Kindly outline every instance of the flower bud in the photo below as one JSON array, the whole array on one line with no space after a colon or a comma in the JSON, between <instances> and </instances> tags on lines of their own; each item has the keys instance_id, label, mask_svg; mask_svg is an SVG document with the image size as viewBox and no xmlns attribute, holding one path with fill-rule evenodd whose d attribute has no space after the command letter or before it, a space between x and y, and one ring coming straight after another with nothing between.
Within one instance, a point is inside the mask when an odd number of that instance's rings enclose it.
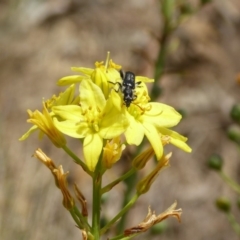
<instances>
[{"instance_id":1,"label":"flower bud","mask_svg":"<svg viewBox=\"0 0 240 240\"><path fill-rule=\"evenodd\" d=\"M216 200L216 204L217 208L224 212L229 212L231 208L231 204L228 198L224 197L220 197Z\"/></svg>"},{"instance_id":2,"label":"flower bud","mask_svg":"<svg viewBox=\"0 0 240 240\"><path fill-rule=\"evenodd\" d=\"M134 167L138 170L139 170L145 167L146 164L151 157L155 154L153 148L151 147L146 150L142 152L142 153L135 157L132 163L133 167Z\"/></svg>"},{"instance_id":3,"label":"flower bud","mask_svg":"<svg viewBox=\"0 0 240 240\"><path fill-rule=\"evenodd\" d=\"M228 138L230 139L239 145L240 145L240 127L236 125L231 125L233 126L230 126L227 132Z\"/></svg>"},{"instance_id":4,"label":"flower bud","mask_svg":"<svg viewBox=\"0 0 240 240\"><path fill-rule=\"evenodd\" d=\"M146 193L148 191L158 175L160 171L161 170L166 167L169 166L169 160L172 154L173 153L169 153L168 155L162 157L158 162L154 170L144 178L138 183L136 189L137 187L137 193L140 195Z\"/></svg>"},{"instance_id":5,"label":"flower bud","mask_svg":"<svg viewBox=\"0 0 240 240\"><path fill-rule=\"evenodd\" d=\"M232 108L230 114L231 118L235 121L239 123L240 123L240 104L235 104Z\"/></svg>"},{"instance_id":6,"label":"flower bud","mask_svg":"<svg viewBox=\"0 0 240 240\"><path fill-rule=\"evenodd\" d=\"M213 169L214 170L220 171L222 169L223 161L222 157L221 156L217 154L214 154L210 156L208 160L208 164L209 168Z\"/></svg>"},{"instance_id":7,"label":"flower bud","mask_svg":"<svg viewBox=\"0 0 240 240\"><path fill-rule=\"evenodd\" d=\"M104 148L103 149L103 156L102 160L104 167L108 169L112 167L113 164L117 162L120 158L122 154L122 152L125 148L125 145L121 143L120 137L116 137L110 141L108 140Z\"/></svg>"}]
</instances>

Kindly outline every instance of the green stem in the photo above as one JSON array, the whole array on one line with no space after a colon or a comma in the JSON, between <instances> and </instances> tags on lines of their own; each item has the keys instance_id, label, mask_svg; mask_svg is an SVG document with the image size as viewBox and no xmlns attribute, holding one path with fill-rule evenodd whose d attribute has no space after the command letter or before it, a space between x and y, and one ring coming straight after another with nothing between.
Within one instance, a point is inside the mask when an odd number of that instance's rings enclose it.
<instances>
[{"instance_id":1,"label":"green stem","mask_svg":"<svg viewBox=\"0 0 240 240\"><path fill-rule=\"evenodd\" d=\"M74 210L74 208L70 209L69 211L72 217L76 223L77 225L80 229L84 229L84 225L83 224L79 219Z\"/></svg>"},{"instance_id":2,"label":"green stem","mask_svg":"<svg viewBox=\"0 0 240 240\"><path fill-rule=\"evenodd\" d=\"M162 75L163 75L165 64L166 58L168 51L168 39L174 28L171 23L173 15L174 1L170 0L164 0L159 2L161 7L160 11L161 11L164 24L161 38L159 39L159 43L160 49L158 53L157 59L155 63L155 68L154 77L155 81L152 88L150 96L151 96L152 100L156 100L159 96L161 94L161 90L159 87L159 81Z\"/></svg>"},{"instance_id":3,"label":"green stem","mask_svg":"<svg viewBox=\"0 0 240 240\"><path fill-rule=\"evenodd\" d=\"M101 234L104 234L113 224L127 212L135 203L139 197L138 193L137 195L136 193L134 196L129 202L115 217L100 230Z\"/></svg>"},{"instance_id":4,"label":"green stem","mask_svg":"<svg viewBox=\"0 0 240 240\"><path fill-rule=\"evenodd\" d=\"M165 62L166 55L167 51L167 45L166 47L167 40L167 36L166 32L162 37L160 50L158 54L157 60L155 64L155 71L154 76L155 82L153 84L153 88L151 89L154 89L158 83L159 80L163 73ZM164 27L164 29L166 28L168 27ZM152 94L151 95L152 97Z\"/></svg>"},{"instance_id":5,"label":"green stem","mask_svg":"<svg viewBox=\"0 0 240 240\"><path fill-rule=\"evenodd\" d=\"M240 226L237 222L234 216L230 211L228 214L227 212L227 216L230 223L232 227L238 236L240 236Z\"/></svg>"},{"instance_id":6,"label":"green stem","mask_svg":"<svg viewBox=\"0 0 240 240\"><path fill-rule=\"evenodd\" d=\"M100 221L101 203L101 191L102 177L100 169L101 168L100 163L102 161L99 161L95 170L93 178L93 200L92 225L92 231L95 240L99 240L100 238Z\"/></svg>"},{"instance_id":7,"label":"green stem","mask_svg":"<svg viewBox=\"0 0 240 240\"><path fill-rule=\"evenodd\" d=\"M101 193L103 194L109 191L116 185L122 181L126 179L132 175L136 172L136 169L135 168L131 168L129 171L114 181L107 185L103 188L102 187Z\"/></svg>"},{"instance_id":8,"label":"green stem","mask_svg":"<svg viewBox=\"0 0 240 240\"><path fill-rule=\"evenodd\" d=\"M85 172L86 172L91 176L94 174L88 169L87 165L72 152L66 145L62 147L67 154L74 160L74 162L81 166Z\"/></svg>"},{"instance_id":9,"label":"green stem","mask_svg":"<svg viewBox=\"0 0 240 240\"><path fill-rule=\"evenodd\" d=\"M224 172L220 171L219 173L222 178L233 190L239 194L240 194L240 185L238 184L225 174Z\"/></svg>"},{"instance_id":10,"label":"green stem","mask_svg":"<svg viewBox=\"0 0 240 240\"><path fill-rule=\"evenodd\" d=\"M80 213L79 209L75 206L73 209L73 210L76 215L84 225L86 227L84 227L88 232L91 228L88 222L87 221L87 217L85 217Z\"/></svg>"}]
</instances>

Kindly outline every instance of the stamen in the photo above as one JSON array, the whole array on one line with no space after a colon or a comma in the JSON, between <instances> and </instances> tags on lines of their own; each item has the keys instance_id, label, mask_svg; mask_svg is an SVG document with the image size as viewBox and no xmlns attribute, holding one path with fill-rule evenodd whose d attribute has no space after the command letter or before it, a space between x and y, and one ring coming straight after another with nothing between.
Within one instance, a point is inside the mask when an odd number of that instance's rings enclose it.
<instances>
[{"instance_id":1,"label":"stamen","mask_svg":"<svg viewBox=\"0 0 240 240\"><path fill-rule=\"evenodd\" d=\"M99 127L97 123L95 123L97 122L93 123L93 127L96 132L100 131L99 130Z\"/></svg>"},{"instance_id":2,"label":"stamen","mask_svg":"<svg viewBox=\"0 0 240 240\"><path fill-rule=\"evenodd\" d=\"M110 52L108 50L107 55L107 56L105 64L105 69L107 70L109 64L110 56Z\"/></svg>"}]
</instances>

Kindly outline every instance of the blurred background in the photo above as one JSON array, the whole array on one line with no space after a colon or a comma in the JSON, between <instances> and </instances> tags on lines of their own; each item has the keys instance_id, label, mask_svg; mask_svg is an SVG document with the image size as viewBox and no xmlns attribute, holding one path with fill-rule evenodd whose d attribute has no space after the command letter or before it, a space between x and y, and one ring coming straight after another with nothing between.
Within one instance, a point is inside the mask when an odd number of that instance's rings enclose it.
<instances>
[{"instance_id":1,"label":"blurred background","mask_svg":"<svg viewBox=\"0 0 240 240\"><path fill-rule=\"evenodd\" d=\"M181 224L174 219L167 220L165 229L160 235L149 237L148 233L136 239L224 240L228 239L235 240L239 239L224 214L215 207L215 199L225 194L232 202L232 211L240 223L239 210L236 206L237 196L221 179L218 174L208 168L207 160L214 153L221 155L224 160L224 171L236 181L240 183L240 160L238 146L227 137L226 131L234 124L229 114L233 105L240 102L240 0L216 0L211 1L189 0L177 1L170 17L172 27L168 28L167 17L160 6L163 1L151 0L124 0L120 1L102 0L0 0L0 147L0 239L44 240L49 239L81 239L81 235L67 211L62 206L62 196L55 186L51 173L38 161L31 156L37 147L41 147L58 165L62 164L65 171L70 171L69 184L76 182L91 205L91 183L89 178L71 162L65 153L53 146L47 138L40 142L36 134L26 141L18 142L19 137L28 130L26 109L42 109L41 101L61 92L64 88L56 86L56 81L61 77L74 74L69 68L75 66L94 67L95 61L105 61L107 51L111 51L111 58L125 69L151 78L158 76L158 101L171 105L184 113L184 118L176 130L189 138L188 142L193 151L190 155L176 148L172 148L171 167L161 173L148 194L140 198L128 216L126 224L127 228L134 226L146 216L149 204L158 213L162 212L176 200L183 211ZM102 212L107 217L114 216L120 204L120 200L124 195L125 186L119 185L111 194ZM119 169L124 169L126 158L115 166L113 173L106 175L106 182L116 178ZM160 52L164 55L161 73L156 75L156 64ZM70 145L80 153L78 143L70 141Z\"/></svg>"}]
</instances>

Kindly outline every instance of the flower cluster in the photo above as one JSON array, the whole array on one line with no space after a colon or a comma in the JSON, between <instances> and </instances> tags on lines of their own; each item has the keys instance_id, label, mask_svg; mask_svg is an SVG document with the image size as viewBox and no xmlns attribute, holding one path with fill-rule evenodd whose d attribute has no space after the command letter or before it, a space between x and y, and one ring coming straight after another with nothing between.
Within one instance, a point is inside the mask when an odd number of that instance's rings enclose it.
<instances>
[{"instance_id":1,"label":"flower cluster","mask_svg":"<svg viewBox=\"0 0 240 240\"><path fill-rule=\"evenodd\" d=\"M106 62L95 62L95 69L73 67L72 70L81 74L69 76L60 79L57 85L64 86L68 86L66 90L58 96L54 96L43 103L43 109L42 113L38 111L32 112L28 109L29 117L28 122L35 124L27 133L22 136L20 140L24 140L34 131L39 129L41 135L46 134L53 143L58 147L62 147L66 145L64 134L82 140L85 165L93 173L99 161L102 161L105 168L109 168L120 158L125 146L120 140L120 136L124 136L125 145L126 144L139 146L146 136L158 160L162 158L163 154L163 146L170 143L188 152L192 151L186 143L187 139L176 132L169 129L179 123L181 116L175 109L170 106L156 102L151 102L146 84L155 80L138 76L135 77L136 87L133 91L134 97L129 107L125 104L122 88L122 79L120 74L121 66L116 64L109 58L109 53Z\"/></svg>"}]
</instances>

